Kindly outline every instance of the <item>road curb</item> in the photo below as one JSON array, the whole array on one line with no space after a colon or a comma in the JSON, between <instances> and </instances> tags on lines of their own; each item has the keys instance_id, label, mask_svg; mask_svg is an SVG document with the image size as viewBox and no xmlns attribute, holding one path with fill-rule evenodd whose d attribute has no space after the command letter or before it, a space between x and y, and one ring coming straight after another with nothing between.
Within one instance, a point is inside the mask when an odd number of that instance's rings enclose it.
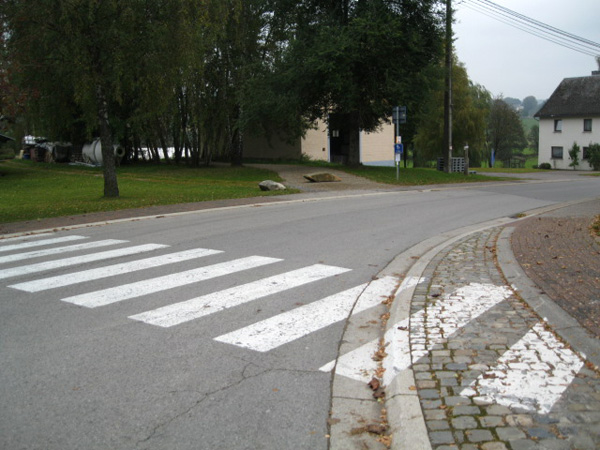
<instances>
[{"instance_id":1,"label":"road curb","mask_svg":"<svg viewBox=\"0 0 600 450\"><path fill-rule=\"evenodd\" d=\"M404 274L404 279L419 279L418 283L411 283L409 288L399 288L396 293L384 335L410 316L410 306L417 286L422 280L423 273L436 256L449 246L471 235L493 227L503 227L503 232L496 246L500 253L498 257L500 269L515 291L530 301L524 300L539 314L568 342L597 366L600 359L592 350L591 339L571 317L563 317L565 313L546 296L542 296L522 270L510 248L510 234L507 230L514 230L509 225L524 219L592 200L593 197L539 208L524 212L522 217L500 218L472 226L467 226L421 242L396 257L379 275ZM393 437L391 449L398 450L431 449L429 437L419 399L412 368L398 372L386 389L386 407L390 433ZM389 358L395 359L394 354L401 351L391 343L385 343L390 344L386 349Z\"/></svg>"},{"instance_id":2,"label":"road curb","mask_svg":"<svg viewBox=\"0 0 600 450\"><path fill-rule=\"evenodd\" d=\"M578 353L584 358L592 362L595 366L600 367L600 353L597 348L597 340L569 314L544 293L540 289L526 274L516 259L511 248L510 239L515 227L505 227L500 234L496 247L498 263L503 274L515 292L565 341Z\"/></svg>"}]
</instances>

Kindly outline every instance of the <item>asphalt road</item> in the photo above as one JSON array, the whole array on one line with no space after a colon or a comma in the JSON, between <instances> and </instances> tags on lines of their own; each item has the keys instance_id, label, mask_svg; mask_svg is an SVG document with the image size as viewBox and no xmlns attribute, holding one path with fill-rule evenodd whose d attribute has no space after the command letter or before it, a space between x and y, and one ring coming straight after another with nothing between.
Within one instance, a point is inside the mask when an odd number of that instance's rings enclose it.
<instances>
[{"instance_id":1,"label":"asphalt road","mask_svg":"<svg viewBox=\"0 0 600 450\"><path fill-rule=\"evenodd\" d=\"M490 185L416 191L382 192L266 205L213 210L64 231L0 243L0 449L326 449L327 419L330 406L331 374L318 369L336 357L351 299L398 254L427 238L457 228L551 204L597 196L600 191L600 177L563 177L546 182ZM164 247L93 261L93 255L150 244ZM256 323L271 327L272 341L256 340ZM80 236L71 241L43 244L46 239ZM158 256L176 254L181 259L158 263ZM212 250L193 257L184 252L194 249ZM102 247L56 249L91 243ZM339 314L334 314L332 304L339 305Z\"/></svg>"}]
</instances>

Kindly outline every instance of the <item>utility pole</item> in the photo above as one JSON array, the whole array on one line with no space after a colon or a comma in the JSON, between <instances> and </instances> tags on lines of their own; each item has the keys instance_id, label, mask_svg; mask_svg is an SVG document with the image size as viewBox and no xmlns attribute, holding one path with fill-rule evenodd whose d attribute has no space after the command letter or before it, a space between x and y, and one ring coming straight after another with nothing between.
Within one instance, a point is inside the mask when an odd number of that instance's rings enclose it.
<instances>
[{"instance_id":1,"label":"utility pole","mask_svg":"<svg viewBox=\"0 0 600 450\"><path fill-rule=\"evenodd\" d=\"M444 137L443 141L444 171L448 173L452 172L451 160L452 156L452 9L451 0L446 0L446 23L445 38L446 42L445 55L445 68L446 72L445 81L444 106Z\"/></svg>"}]
</instances>

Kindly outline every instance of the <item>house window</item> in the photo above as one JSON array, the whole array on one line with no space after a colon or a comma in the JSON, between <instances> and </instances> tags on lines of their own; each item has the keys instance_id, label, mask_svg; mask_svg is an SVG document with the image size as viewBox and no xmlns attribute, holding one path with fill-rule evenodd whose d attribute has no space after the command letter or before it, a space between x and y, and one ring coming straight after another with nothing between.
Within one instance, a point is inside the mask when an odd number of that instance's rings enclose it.
<instances>
[{"instance_id":1,"label":"house window","mask_svg":"<svg viewBox=\"0 0 600 450\"><path fill-rule=\"evenodd\" d=\"M589 148L587 147L582 147L582 159L589 159Z\"/></svg>"},{"instance_id":2,"label":"house window","mask_svg":"<svg viewBox=\"0 0 600 450\"><path fill-rule=\"evenodd\" d=\"M561 119L557 119L555 120L554 121L554 131L557 132L562 132L562 121Z\"/></svg>"},{"instance_id":3,"label":"house window","mask_svg":"<svg viewBox=\"0 0 600 450\"><path fill-rule=\"evenodd\" d=\"M592 119L584 119L583 126L583 131L586 132L591 132L592 130Z\"/></svg>"},{"instance_id":4,"label":"house window","mask_svg":"<svg viewBox=\"0 0 600 450\"><path fill-rule=\"evenodd\" d=\"M554 159L563 159L563 147L553 146L551 150L551 158Z\"/></svg>"}]
</instances>

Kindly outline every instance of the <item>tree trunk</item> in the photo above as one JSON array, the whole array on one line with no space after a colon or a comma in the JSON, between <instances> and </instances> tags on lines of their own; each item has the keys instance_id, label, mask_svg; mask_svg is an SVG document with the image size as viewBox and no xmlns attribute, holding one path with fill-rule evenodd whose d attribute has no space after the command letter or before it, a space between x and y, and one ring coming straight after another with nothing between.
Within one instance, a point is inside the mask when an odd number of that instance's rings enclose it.
<instances>
[{"instance_id":1,"label":"tree trunk","mask_svg":"<svg viewBox=\"0 0 600 450\"><path fill-rule=\"evenodd\" d=\"M108 117L108 105L102 87L97 85L98 109L100 136L102 151L103 164L104 184L104 197L119 197L119 191L116 172L115 155Z\"/></svg>"},{"instance_id":2,"label":"tree trunk","mask_svg":"<svg viewBox=\"0 0 600 450\"><path fill-rule=\"evenodd\" d=\"M352 166L360 164L360 125L359 114L357 110L347 114L347 121L349 137L349 147L347 164Z\"/></svg>"},{"instance_id":3,"label":"tree trunk","mask_svg":"<svg viewBox=\"0 0 600 450\"><path fill-rule=\"evenodd\" d=\"M233 139L231 145L231 166L242 166L243 156L243 136L242 131L238 129L234 131Z\"/></svg>"}]
</instances>

